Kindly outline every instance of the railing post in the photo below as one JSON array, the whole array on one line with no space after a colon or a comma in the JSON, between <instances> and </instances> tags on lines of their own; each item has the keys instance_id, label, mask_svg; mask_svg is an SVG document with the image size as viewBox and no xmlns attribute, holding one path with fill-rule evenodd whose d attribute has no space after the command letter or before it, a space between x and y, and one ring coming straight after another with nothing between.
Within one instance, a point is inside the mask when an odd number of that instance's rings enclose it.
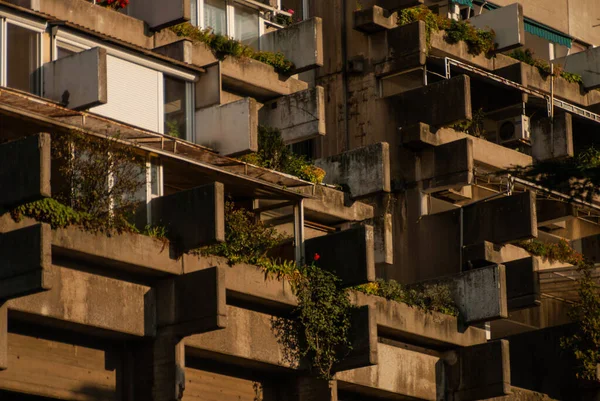
<instances>
[{"instance_id":1,"label":"railing post","mask_svg":"<svg viewBox=\"0 0 600 401\"><path fill-rule=\"evenodd\" d=\"M300 199L294 206L294 233L295 255L296 262L300 264L304 263L305 259L305 250L304 243L305 239L304 226L304 216L303 199Z\"/></svg>"}]
</instances>

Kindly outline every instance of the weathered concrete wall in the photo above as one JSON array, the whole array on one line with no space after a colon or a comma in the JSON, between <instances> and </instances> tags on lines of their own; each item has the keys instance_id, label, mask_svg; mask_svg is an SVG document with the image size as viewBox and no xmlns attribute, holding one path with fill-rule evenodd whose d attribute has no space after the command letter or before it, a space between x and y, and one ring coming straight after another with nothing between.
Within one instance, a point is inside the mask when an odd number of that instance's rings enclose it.
<instances>
[{"instance_id":1,"label":"weathered concrete wall","mask_svg":"<svg viewBox=\"0 0 600 401\"><path fill-rule=\"evenodd\" d=\"M310 239L305 242L305 248L307 263L311 263L317 253L321 257L315 262L317 266L336 273L346 287L366 283L375 280L374 238L372 226L362 225L336 233Z\"/></svg>"},{"instance_id":2,"label":"weathered concrete wall","mask_svg":"<svg viewBox=\"0 0 600 401\"><path fill-rule=\"evenodd\" d=\"M324 57L323 50L323 20L317 16L291 25L285 28L268 33L260 37L260 46L261 50L275 52L282 52L288 59L294 63L296 73L302 72L322 66Z\"/></svg>"},{"instance_id":3,"label":"weathered concrete wall","mask_svg":"<svg viewBox=\"0 0 600 401\"><path fill-rule=\"evenodd\" d=\"M424 192L437 192L446 189L460 187L473 183L473 170L474 166L473 151L473 142L469 137L424 150L417 156L415 166L415 180L421 183L421 187Z\"/></svg>"},{"instance_id":4,"label":"weathered concrete wall","mask_svg":"<svg viewBox=\"0 0 600 401\"><path fill-rule=\"evenodd\" d=\"M417 68L425 64L427 56L427 51L426 30L424 22L419 22L397 27L370 36L370 51L369 55L372 62L376 75L383 76L401 72L413 68Z\"/></svg>"},{"instance_id":5,"label":"weathered concrete wall","mask_svg":"<svg viewBox=\"0 0 600 401\"><path fill-rule=\"evenodd\" d=\"M0 185L3 189L0 196L0 206L8 207L38 200L51 196L50 175L51 175L50 134L42 133L0 145Z\"/></svg>"},{"instance_id":6,"label":"weathered concrete wall","mask_svg":"<svg viewBox=\"0 0 600 401\"><path fill-rule=\"evenodd\" d=\"M470 24L479 29L493 30L496 33L495 40L498 46L497 51L505 51L517 47L525 45L524 17L522 4L515 3L508 6L503 7L477 15L469 19Z\"/></svg>"},{"instance_id":7,"label":"weathered concrete wall","mask_svg":"<svg viewBox=\"0 0 600 401\"><path fill-rule=\"evenodd\" d=\"M375 264L393 264L394 253L393 250L393 216L389 213L365 221L366 224L373 226L374 238Z\"/></svg>"},{"instance_id":8,"label":"weathered concrete wall","mask_svg":"<svg viewBox=\"0 0 600 401\"><path fill-rule=\"evenodd\" d=\"M354 149L350 151L323 159L316 159L315 164L326 171L324 183L335 185L340 185L346 189L350 193L353 198L357 198L381 192L388 192L391 190L390 173L389 144L385 143L379 143L365 147Z\"/></svg>"},{"instance_id":9,"label":"weathered concrete wall","mask_svg":"<svg viewBox=\"0 0 600 401\"><path fill-rule=\"evenodd\" d=\"M143 2L131 1L127 8L129 16L145 21L151 29L156 30L190 20L191 16L191 11L190 0L177 0L166 3L160 0L146 0Z\"/></svg>"},{"instance_id":10,"label":"weathered concrete wall","mask_svg":"<svg viewBox=\"0 0 600 401\"><path fill-rule=\"evenodd\" d=\"M41 292L50 289L52 285L51 265L52 261L51 240L51 227L43 223L35 225L0 234L0 301L7 300Z\"/></svg>"},{"instance_id":11,"label":"weathered concrete wall","mask_svg":"<svg viewBox=\"0 0 600 401\"><path fill-rule=\"evenodd\" d=\"M511 310L539 306L541 298L539 277L535 269L533 258L530 257L504 263L506 270L507 288L508 308Z\"/></svg>"},{"instance_id":12,"label":"weathered concrete wall","mask_svg":"<svg viewBox=\"0 0 600 401\"><path fill-rule=\"evenodd\" d=\"M509 353L509 343L506 339L463 348L458 351L448 353L444 358L447 383L448 390L455 400L468 401L486 399L510 394L511 384L511 361Z\"/></svg>"},{"instance_id":13,"label":"weathered concrete wall","mask_svg":"<svg viewBox=\"0 0 600 401\"><path fill-rule=\"evenodd\" d=\"M470 78L465 75L460 75L449 80L445 80L431 84L425 87L405 92L392 98L397 112L400 116L401 124L401 128L422 122L436 126L446 125L463 120L472 118L471 105ZM422 106L427 104L427 108Z\"/></svg>"},{"instance_id":14,"label":"weathered concrete wall","mask_svg":"<svg viewBox=\"0 0 600 401\"><path fill-rule=\"evenodd\" d=\"M589 90L600 87L600 78L596 72L596 71L600 70L600 48L592 48L585 51L581 52L561 58L554 61L561 66L564 66L564 69L569 72L581 75L584 87Z\"/></svg>"},{"instance_id":15,"label":"weathered concrete wall","mask_svg":"<svg viewBox=\"0 0 600 401\"><path fill-rule=\"evenodd\" d=\"M373 206L358 201L348 202L346 194L337 190L323 186L316 186L312 188L306 187L298 189L301 193L313 195L314 199L309 198L304 201L306 218L313 216L333 223L354 222L362 221L374 217Z\"/></svg>"},{"instance_id":16,"label":"weathered concrete wall","mask_svg":"<svg viewBox=\"0 0 600 401\"><path fill-rule=\"evenodd\" d=\"M195 85L195 105L196 109L200 109L230 102L224 102L224 94L222 90L222 76L221 61L217 61L209 65L203 67L206 72L198 77L198 80Z\"/></svg>"},{"instance_id":17,"label":"weathered concrete wall","mask_svg":"<svg viewBox=\"0 0 600 401\"><path fill-rule=\"evenodd\" d=\"M258 150L258 104L254 99L246 98L245 99L224 105L218 105L202 109L196 111L195 115L197 131L196 134L196 143L212 148L224 155L237 155L250 152L254 152Z\"/></svg>"},{"instance_id":18,"label":"weathered concrete wall","mask_svg":"<svg viewBox=\"0 0 600 401\"><path fill-rule=\"evenodd\" d=\"M97 47L47 63L43 66L44 80L44 97L63 104L67 107L73 109L85 109L107 103L108 99L107 88L107 58L105 49Z\"/></svg>"},{"instance_id":19,"label":"weathered concrete wall","mask_svg":"<svg viewBox=\"0 0 600 401\"><path fill-rule=\"evenodd\" d=\"M176 60L191 64L193 61L192 54L193 50L192 41L186 38L182 38L169 43L167 43L162 45L154 48L153 51Z\"/></svg>"},{"instance_id":20,"label":"weathered concrete wall","mask_svg":"<svg viewBox=\"0 0 600 401\"><path fill-rule=\"evenodd\" d=\"M392 13L387 10L377 6L371 8L355 10L354 13L353 25L354 29L368 34L371 33L384 31L388 29L394 29L397 25L397 13Z\"/></svg>"},{"instance_id":21,"label":"weathered concrete wall","mask_svg":"<svg viewBox=\"0 0 600 401\"><path fill-rule=\"evenodd\" d=\"M378 342L377 319L375 308L368 305L354 309L351 313L351 323L349 335L352 340L351 346L352 348L348 355L341 361L335 365L334 370L338 372L359 368L366 366L375 365L378 363Z\"/></svg>"},{"instance_id":22,"label":"weathered concrete wall","mask_svg":"<svg viewBox=\"0 0 600 401\"><path fill-rule=\"evenodd\" d=\"M320 136L326 133L324 100L325 96L323 87L318 86L317 87L287 95L270 102L265 103L259 112L259 120L261 125L274 128L281 130L282 137L286 144L291 144Z\"/></svg>"},{"instance_id":23,"label":"weathered concrete wall","mask_svg":"<svg viewBox=\"0 0 600 401\"><path fill-rule=\"evenodd\" d=\"M153 199L151 203L152 217L152 223L164 226L167 232L167 237L183 252L187 252L205 245L209 245L225 241L224 202L224 186L219 182L198 187Z\"/></svg>"},{"instance_id":24,"label":"weathered concrete wall","mask_svg":"<svg viewBox=\"0 0 600 401\"><path fill-rule=\"evenodd\" d=\"M535 160L541 161L551 159L568 157L574 155L573 139L572 114L563 112L556 112L553 122L547 118L540 119L531 121L531 131L532 153Z\"/></svg>"}]
</instances>

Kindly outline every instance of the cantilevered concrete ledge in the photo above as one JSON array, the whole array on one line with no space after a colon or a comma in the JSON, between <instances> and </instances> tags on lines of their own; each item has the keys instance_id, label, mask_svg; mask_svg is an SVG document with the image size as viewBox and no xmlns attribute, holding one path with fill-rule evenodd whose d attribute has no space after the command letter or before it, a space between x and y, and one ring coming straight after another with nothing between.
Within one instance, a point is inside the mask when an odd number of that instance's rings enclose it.
<instances>
[{"instance_id":1,"label":"cantilevered concrete ledge","mask_svg":"<svg viewBox=\"0 0 600 401\"><path fill-rule=\"evenodd\" d=\"M430 148L425 149L418 153L420 162L416 163L414 180L420 182L423 192L430 193L464 186L473 184L474 178L474 169L473 142L469 137Z\"/></svg>"},{"instance_id":2,"label":"cantilevered concrete ledge","mask_svg":"<svg viewBox=\"0 0 600 401\"><path fill-rule=\"evenodd\" d=\"M353 201L348 198L348 194L332 188L321 185L316 185L311 187L305 187L297 189L302 193L312 195L314 198L305 199L304 203L306 218L318 221L324 221L332 224L341 223L346 221L355 222L359 222L374 217L373 206L367 204L359 201Z\"/></svg>"},{"instance_id":3,"label":"cantilevered concrete ledge","mask_svg":"<svg viewBox=\"0 0 600 401\"><path fill-rule=\"evenodd\" d=\"M573 73L581 75L585 89L589 90L599 88L600 86L600 77L597 72L600 71L600 48L596 47L594 48L590 48L582 52L576 53L553 61L556 65L564 66L567 72Z\"/></svg>"},{"instance_id":4,"label":"cantilevered concrete ledge","mask_svg":"<svg viewBox=\"0 0 600 401\"><path fill-rule=\"evenodd\" d=\"M374 41L371 55L374 65L375 74L381 77L406 71L411 69L423 67L426 63L428 49L427 51L426 30L425 23L420 20L414 23L396 27L373 35Z\"/></svg>"},{"instance_id":5,"label":"cantilevered concrete ledge","mask_svg":"<svg viewBox=\"0 0 600 401\"><path fill-rule=\"evenodd\" d=\"M14 206L51 196L50 176L51 172L51 144L50 135L46 133L42 133L5 143L0 145L0 186L2 190L0 194L0 208Z\"/></svg>"},{"instance_id":6,"label":"cantilevered concrete ledge","mask_svg":"<svg viewBox=\"0 0 600 401\"><path fill-rule=\"evenodd\" d=\"M365 9L355 10L353 14L353 25L354 29L368 34L383 31L397 27L397 21L398 17L396 12L391 12L378 6L373 6L375 7Z\"/></svg>"}]
</instances>

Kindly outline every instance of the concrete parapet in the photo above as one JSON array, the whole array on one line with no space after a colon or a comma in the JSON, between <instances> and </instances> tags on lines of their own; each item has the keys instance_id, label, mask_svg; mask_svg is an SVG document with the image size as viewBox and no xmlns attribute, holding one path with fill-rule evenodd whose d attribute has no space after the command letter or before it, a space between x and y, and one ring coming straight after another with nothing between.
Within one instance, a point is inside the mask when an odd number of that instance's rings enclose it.
<instances>
[{"instance_id":1,"label":"concrete parapet","mask_svg":"<svg viewBox=\"0 0 600 401\"><path fill-rule=\"evenodd\" d=\"M538 306L541 304L541 298L539 278L538 274L535 270L533 257L526 258L504 263L506 270L508 309L513 310Z\"/></svg>"},{"instance_id":2,"label":"concrete parapet","mask_svg":"<svg viewBox=\"0 0 600 401\"><path fill-rule=\"evenodd\" d=\"M223 104L222 75L221 61L216 61L216 62L203 66L205 73L199 76L195 86L195 108L200 109L217 105Z\"/></svg>"},{"instance_id":3,"label":"concrete parapet","mask_svg":"<svg viewBox=\"0 0 600 401\"><path fill-rule=\"evenodd\" d=\"M500 243L532 238L537 237L537 221L536 214L535 193L527 191L522 193L464 206L464 245L476 244L485 241Z\"/></svg>"},{"instance_id":4,"label":"concrete parapet","mask_svg":"<svg viewBox=\"0 0 600 401\"><path fill-rule=\"evenodd\" d=\"M295 73L297 73L323 66L323 20L317 16L291 25L282 29L267 33L260 37L260 47L262 51L280 52L284 54L288 60L294 63L295 69Z\"/></svg>"},{"instance_id":5,"label":"concrete parapet","mask_svg":"<svg viewBox=\"0 0 600 401\"><path fill-rule=\"evenodd\" d=\"M153 199L151 203L152 217L152 224L164 226L170 241L174 242L179 251L186 252L207 245L225 241L224 204L224 186L220 183L213 183Z\"/></svg>"},{"instance_id":6,"label":"concrete parapet","mask_svg":"<svg viewBox=\"0 0 600 401\"><path fill-rule=\"evenodd\" d=\"M574 155L572 116L570 113L562 112L557 112L552 120L549 118L543 118L532 121L531 132L532 155L535 160L542 161L550 159L564 158Z\"/></svg>"},{"instance_id":7,"label":"concrete parapet","mask_svg":"<svg viewBox=\"0 0 600 401\"><path fill-rule=\"evenodd\" d=\"M70 55L43 65L44 83L44 97L54 100L71 109L86 109L107 103L108 99L107 78L107 56L106 49L97 47Z\"/></svg>"},{"instance_id":8,"label":"concrete parapet","mask_svg":"<svg viewBox=\"0 0 600 401\"><path fill-rule=\"evenodd\" d=\"M405 304L387 300L381 297L369 296L359 292L351 292L351 300L356 305L370 305L375 308L378 331L378 336L408 342L422 346L438 349L449 349L483 343L486 339L484 330L472 326L464 328L459 327L457 318L437 312L427 312Z\"/></svg>"},{"instance_id":9,"label":"concrete parapet","mask_svg":"<svg viewBox=\"0 0 600 401\"><path fill-rule=\"evenodd\" d=\"M352 348L348 355L335 365L334 370L339 372L378 364L378 341L377 322L375 308L369 305L365 305L352 310L351 319L351 323L349 335L352 340L351 344Z\"/></svg>"},{"instance_id":10,"label":"concrete parapet","mask_svg":"<svg viewBox=\"0 0 600 401\"><path fill-rule=\"evenodd\" d=\"M383 142L355 149L330 157L316 160L315 164L326 171L325 181L327 184L340 185L346 188L353 198L357 198L381 192L389 192L391 189L390 174L389 143Z\"/></svg>"},{"instance_id":11,"label":"concrete parapet","mask_svg":"<svg viewBox=\"0 0 600 401\"><path fill-rule=\"evenodd\" d=\"M364 221L366 224L373 226L374 236L374 241L375 263L378 264L393 264L394 257L393 240L393 216L389 213Z\"/></svg>"},{"instance_id":12,"label":"concrete parapet","mask_svg":"<svg viewBox=\"0 0 600 401\"><path fill-rule=\"evenodd\" d=\"M5 143L0 146L0 186L2 190L0 196L0 207L10 207L52 196L50 183L51 173L51 147L50 134L42 133Z\"/></svg>"},{"instance_id":13,"label":"concrete parapet","mask_svg":"<svg viewBox=\"0 0 600 401\"><path fill-rule=\"evenodd\" d=\"M510 261L529 257L529 253L522 248L508 244L496 244L486 241L476 244L468 245L463 248L463 253L464 269L469 270L484 267L493 264L501 264Z\"/></svg>"},{"instance_id":14,"label":"concrete parapet","mask_svg":"<svg viewBox=\"0 0 600 401\"><path fill-rule=\"evenodd\" d=\"M584 257L595 263L600 263L600 235L594 235L571 241L571 245L573 249L580 253L584 255Z\"/></svg>"},{"instance_id":15,"label":"concrete parapet","mask_svg":"<svg viewBox=\"0 0 600 401\"><path fill-rule=\"evenodd\" d=\"M420 20L414 23L396 27L376 34L370 37L372 49L371 55L374 66L375 74L379 76L384 76L394 74L425 65L427 57L427 47L425 23Z\"/></svg>"},{"instance_id":16,"label":"concrete parapet","mask_svg":"<svg viewBox=\"0 0 600 401\"><path fill-rule=\"evenodd\" d=\"M492 30L496 33L495 40L498 46L496 51L504 51L525 45L525 39L524 20L523 7L520 3L515 3L483 13L469 19L470 24L476 28L481 29Z\"/></svg>"},{"instance_id":17,"label":"concrete parapet","mask_svg":"<svg viewBox=\"0 0 600 401\"><path fill-rule=\"evenodd\" d=\"M153 49L153 51L160 54L173 59L183 62L191 64L193 60L192 59L192 54L193 48L191 40L183 38L173 42L161 45Z\"/></svg>"},{"instance_id":18,"label":"concrete parapet","mask_svg":"<svg viewBox=\"0 0 600 401\"><path fill-rule=\"evenodd\" d=\"M128 15L141 20L145 21L152 30L157 30L165 27L172 26L191 19L191 11L190 0L180 0L170 1L167 3L161 0L146 0L143 2L132 1L128 6Z\"/></svg>"},{"instance_id":19,"label":"concrete parapet","mask_svg":"<svg viewBox=\"0 0 600 401\"><path fill-rule=\"evenodd\" d=\"M416 167L416 180L421 182L423 191L429 193L469 185L473 183L473 170L474 166L473 151L473 141L469 138L465 138L459 140L440 145L436 147L423 150L420 155L420 162Z\"/></svg>"},{"instance_id":20,"label":"concrete parapet","mask_svg":"<svg viewBox=\"0 0 600 401\"><path fill-rule=\"evenodd\" d=\"M600 71L600 48L596 47L594 48L590 48L582 52L568 55L568 57L560 58L552 61L557 65L564 66L566 71L572 73L581 75L583 81L583 85L586 90L596 89L596 88L600 87L600 76L598 76L597 71Z\"/></svg>"},{"instance_id":21,"label":"concrete parapet","mask_svg":"<svg viewBox=\"0 0 600 401\"><path fill-rule=\"evenodd\" d=\"M538 226L553 225L573 219L576 217L577 213L575 206L571 203L564 201L546 199L540 198L536 204Z\"/></svg>"},{"instance_id":22,"label":"concrete parapet","mask_svg":"<svg viewBox=\"0 0 600 401\"><path fill-rule=\"evenodd\" d=\"M334 272L342 281L343 285L350 286L366 283L375 280L375 264L373 227L365 225L361 225L336 233L310 239L305 242L305 251L308 264L313 260L315 254L319 254L320 258L316 264L323 269Z\"/></svg>"},{"instance_id":23,"label":"concrete parapet","mask_svg":"<svg viewBox=\"0 0 600 401\"><path fill-rule=\"evenodd\" d=\"M52 264L48 281L51 290L8 301L9 310L34 317L39 322L43 321L47 324L73 328L77 330L103 335L107 333L140 336L151 336L155 334L154 309L147 307L152 304L153 295L149 294L150 288L146 286L129 282L97 275Z\"/></svg>"},{"instance_id":24,"label":"concrete parapet","mask_svg":"<svg viewBox=\"0 0 600 401\"><path fill-rule=\"evenodd\" d=\"M265 103L259 112L259 120L262 125L280 130L284 141L289 144L315 138L319 136L325 135L325 100L324 89L320 85L316 87L281 97L269 102Z\"/></svg>"},{"instance_id":25,"label":"concrete parapet","mask_svg":"<svg viewBox=\"0 0 600 401\"><path fill-rule=\"evenodd\" d=\"M392 393L396 396L414 397L416 399L435 400L437 392L437 381L436 366L440 360L439 357L385 344L378 343L378 354L379 358L378 365L336 373L335 377L338 382L338 390L350 389L357 393L372 396L383 396Z\"/></svg>"},{"instance_id":26,"label":"concrete parapet","mask_svg":"<svg viewBox=\"0 0 600 401\"><path fill-rule=\"evenodd\" d=\"M509 353L509 342L505 340L499 340L463 348L457 351L449 352L444 358L447 386L450 398L459 401L471 401L503 396L511 393L511 359Z\"/></svg>"},{"instance_id":27,"label":"concrete parapet","mask_svg":"<svg viewBox=\"0 0 600 401\"><path fill-rule=\"evenodd\" d=\"M226 272L224 268L212 267L172 278L166 279L157 284L155 291L156 297L156 314L157 328L160 335L168 334L175 337L184 337L224 328L227 322L226 309L226 286L225 282Z\"/></svg>"},{"instance_id":28,"label":"concrete parapet","mask_svg":"<svg viewBox=\"0 0 600 401\"><path fill-rule=\"evenodd\" d=\"M195 140L198 144L212 148L224 155L238 155L251 152L256 152L258 149L258 104L253 98L246 98L241 100L223 105L217 105L197 110L196 109L195 118L197 130Z\"/></svg>"},{"instance_id":29,"label":"concrete parapet","mask_svg":"<svg viewBox=\"0 0 600 401\"><path fill-rule=\"evenodd\" d=\"M0 234L0 302L48 290L52 287L52 279L51 268L52 260L51 239L52 235L50 226L42 223Z\"/></svg>"},{"instance_id":30,"label":"concrete parapet","mask_svg":"<svg viewBox=\"0 0 600 401\"><path fill-rule=\"evenodd\" d=\"M348 194L338 190L324 186L316 185L317 186L300 188L297 190L303 193L312 195L315 198L309 198L304 201L305 214L307 219L313 219L317 221L325 221L332 224L346 222L356 222L365 220L374 217L373 206L367 204L359 201L348 201Z\"/></svg>"},{"instance_id":31,"label":"concrete parapet","mask_svg":"<svg viewBox=\"0 0 600 401\"><path fill-rule=\"evenodd\" d=\"M447 80L443 80L418 89L411 90L390 98L399 117L399 126L406 127L422 122L435 126L441 126L472 118L470 79L467 75L460 75ZM423 107L426 103L427 107Z\"/></svg>"},{"instance_id":32,"label":"concrete parapet","mask_svg":"<svg viewBox=\"0 0 600 401\"><path fill-rule=\"evenodd\" d=\"M368 34L371 33L383 31L397 27L397 19L398 17L396 12L392 13L378 6L373 6L375 7L359 10L355 10L353 14L353 23L354 29Z\"/></svg>"}]
</instances>

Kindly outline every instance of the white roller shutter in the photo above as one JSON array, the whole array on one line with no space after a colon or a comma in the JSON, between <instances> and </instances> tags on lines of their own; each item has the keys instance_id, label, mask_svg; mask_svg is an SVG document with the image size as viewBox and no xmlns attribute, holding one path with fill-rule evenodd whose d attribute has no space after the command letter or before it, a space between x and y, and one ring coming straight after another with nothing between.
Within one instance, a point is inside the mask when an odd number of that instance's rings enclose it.
<instances>
[{"instance_id":1,"label":"white roller shutter","mask_svg":"<svg viewBox=\"0 0 600 401\"><path fill-rule=\"evenodd\" d=\"M146 129L162 133L163 128L162 119L162 94L163 88L162 73L116 57L107 55L107 103L91 109L93 112Z\"/></svg>"}]
</instances>

